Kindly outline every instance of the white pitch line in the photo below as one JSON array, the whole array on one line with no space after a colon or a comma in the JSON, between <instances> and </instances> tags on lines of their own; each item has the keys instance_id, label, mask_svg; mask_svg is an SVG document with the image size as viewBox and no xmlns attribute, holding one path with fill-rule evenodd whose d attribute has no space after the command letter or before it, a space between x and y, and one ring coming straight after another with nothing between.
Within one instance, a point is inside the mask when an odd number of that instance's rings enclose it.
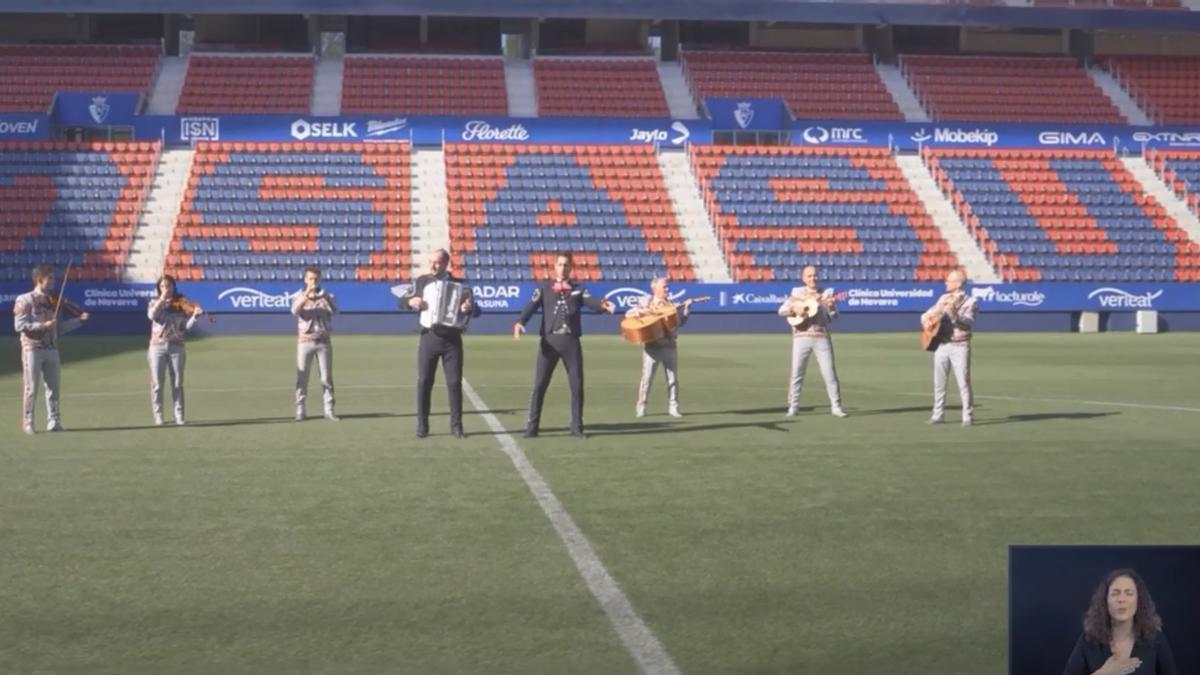
<instances>
[{"instance_id":1,"label":"white pitch line","mask_svg":"<svg viewBox=\"0 0 1200 675\"><path fill-rule=\"evenodd\" d=\"M464 391L475 409L485 420L552 525L590 591L600 604L625 647L643 673L650 675L678 675L680 671L652 631L640 617L600 559L589 541L522 449L465 378L463 384Z\"/></svg>"},{"instance_id":2,"label":"white pitch line","mask_svg":"<svg viewBox=\"0 0 1200 675\"><path fill-rule=\"evenodd\" d=\"M975 399L983 399L1026 402L1061 403L1085 405L1121 407L1144 409L1189 412L1195 412L1200 413L1200 408L1193 407L1158 405L1126 402L1090 400L1059 398L1040 398L994 395L974 395ZM904 396L913 396L932 397L930 392L902 392Z\"/></svg>"}]
</instances>

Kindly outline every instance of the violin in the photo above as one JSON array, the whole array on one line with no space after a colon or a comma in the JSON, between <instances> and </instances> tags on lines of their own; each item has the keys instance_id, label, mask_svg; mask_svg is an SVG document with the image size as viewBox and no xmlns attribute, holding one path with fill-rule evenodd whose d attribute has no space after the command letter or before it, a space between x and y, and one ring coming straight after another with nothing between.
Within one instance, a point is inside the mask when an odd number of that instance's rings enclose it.
<instances>
[{"instance_id":1,"label":"violin","mask_svg":"<svg viewBox=\"0 0 1200 675\"><path fill-rule=\"evenodd\" d=\"M60 311L78 319L88 312L68 299L62 297L61 293L57 293L46 291L44 295L47 305L51 308L57 307Z\"/></svg>"},{"instance_id":2,"label":"violin","mask_svg":"<svg viewBox=\"0 0 1200 675\"><path fill-rule=\"evenodd\" d=\"M168 308L174 311L180 312L189 316L198 310L203 313L202 307L197 303L190 300L183 295L177 293L168 301ZM207 315L210 322L216 320L212 315Z\"/></svg>"}]
</instances>

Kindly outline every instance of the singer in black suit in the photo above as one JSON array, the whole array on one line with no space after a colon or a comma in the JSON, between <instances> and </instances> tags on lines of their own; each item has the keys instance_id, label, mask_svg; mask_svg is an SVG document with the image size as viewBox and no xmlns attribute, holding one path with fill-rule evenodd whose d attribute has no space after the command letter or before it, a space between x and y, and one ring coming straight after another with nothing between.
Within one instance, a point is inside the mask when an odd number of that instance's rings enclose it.
<instances>
[{"instance_id":1,"label":"singer in black suit","mask_svg":"<svg viewBox=\"0 0 1200 675\"><path fill-rule=\"evenodd\" d=\"M462 329L438 325L428 328L421 327L418 352L417 418L417 438L425 438L429 432L429 418L432 391L436 375L437 362L441 359L449 397L451 434L457 438L465 438L462 422L462 394L463 354ZM412 288L400 300L401 307L421 311L428 307L423 298L424 289L431 282L445 280L463 283L462 279L450 275L447 270L450 259L448 251L440 249L431 254L428 273L417 278ZM474 302L469 289L465 289L460 311L475 317L482 313Z\"/></svg>"},{"instance_id":2,"label":"singer in black suit","mask_svg":"<svg viewBox=\"0 0 1200 675\"><path fill-rule=\"evenodd\" d=\"M542 312L539 349L527 423L524 437L531 438L539 434L541 413L547 389L559 360L563 362L568 375L571 398L571 435L581 438L585 437L583 426L583 354L580 342L581 330L580 310L585 306L595 311L614 312L613 303L592 297L586 288L569 279L572 262L571 253L562 253L557 256L555 264L556 279L539 282L530 301L523 310L518 321L513 327L514 338L518 340L526 324L540 305Z\"/></svg>"}]
</instances>

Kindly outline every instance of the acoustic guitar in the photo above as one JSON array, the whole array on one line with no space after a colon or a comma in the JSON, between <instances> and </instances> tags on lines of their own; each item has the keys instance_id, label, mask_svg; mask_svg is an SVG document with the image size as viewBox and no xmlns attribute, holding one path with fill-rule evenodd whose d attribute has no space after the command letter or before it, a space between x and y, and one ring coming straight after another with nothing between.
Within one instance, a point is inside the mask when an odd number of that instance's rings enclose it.
<instances>
[{"instance_id":1,"label":"acoustic guitar","mask_svg":"<svg viewBox=\"0 0 1200 675\"><path fill-rule=\"evenodd\" d=\"M823 300L831 297L836 301L840 301L848 297L848 292L844 291L836 294L824 293L819 299L811 297L804 300L793 300L793 308L799 307L799 311L792 315L787 317L787 321L789 325L800 330L804 330L809 322L818 314Z\"/></svg>"},{"instance_id":2,"label":"acoustic guitar","mask_svg":"<svg viewBox=\"0 0 1200 675\"><path fill-rule=\"evenodd\" d=\"M818 314L820 307L820 301L816 298L811 297L804 300L799 300L793 301L793 309L795 310L798 304L799 312L787 317L787 322L794 327L801 327L807 323Z\"/></svg>"},{"instance_id":3,"label":"acoustic guitar","mask_svg":"<svg viewBox=\"0 0 1200 675\"><path fill-rule=\"evenodd\" d=\"M941 314L939 318L934 319L924 324L921 336L921 348L925 351L933 352L942 344L949 341L953 334L953 324L946 314Z\"/></svg>"},{"instance_id":4,"label":"acoustic guitar","mask_svg":"<svg viewBox=\"0 0 1200 675\"><path fill-rule=\"evenodd\" d=\"M626 318L622 320L621 327L622 337L628 342L635 344L645 344L659 340L678 327L679 323L678 306L672 304L660 311L651 313L647 313L635 318ZM709 300L711 296L703 296L687 300L682 305L687 306Z\"/></svg>"}]
</instances>

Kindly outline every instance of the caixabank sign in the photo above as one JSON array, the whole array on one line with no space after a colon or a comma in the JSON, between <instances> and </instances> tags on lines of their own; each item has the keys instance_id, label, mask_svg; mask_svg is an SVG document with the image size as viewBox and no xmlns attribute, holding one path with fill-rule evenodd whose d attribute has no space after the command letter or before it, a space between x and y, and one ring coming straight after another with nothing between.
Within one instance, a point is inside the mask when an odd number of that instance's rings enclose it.
<instances>
[{"instance_id":1,"label":"caixabank sign","mask_svg":"<svg viewBox=\"0 0 1200 675\"><path fill-rule=\"evenodd\" d=\"M967 290L985 312L1046 312L1080 311L1129 312L1146 309L1165 311L1200 311L1200 284L1096 283L1049 283L1041 284L973 284ZM288 313L300 285L274 282L208 282L181 282L180 290L213 313ZM787 299L795 285L784 283L740 283L724 284L682 283L671 285L671 299L677 303L698 296L711 296L711 301L695 306L695 311L722 313L772 313ZM839 299L841 312L921 312L933 304L944 290L941 284L869 284L845 283L830 286ZM154 291L152 284L112 284L72 282L67 297L91 312L143 312ZM331 282L326 285L344 312L400 312L400 299L411 286L406 283ZM532 297L534 284L527 282L469 282L483 312L518 313ZM591 294L612 301L621 313L649 295L649 284L599 282L584 285ZM16 296L29 290L28 284L0 283L0 311L10 311Z\"/></svg>"}]
</instances>

